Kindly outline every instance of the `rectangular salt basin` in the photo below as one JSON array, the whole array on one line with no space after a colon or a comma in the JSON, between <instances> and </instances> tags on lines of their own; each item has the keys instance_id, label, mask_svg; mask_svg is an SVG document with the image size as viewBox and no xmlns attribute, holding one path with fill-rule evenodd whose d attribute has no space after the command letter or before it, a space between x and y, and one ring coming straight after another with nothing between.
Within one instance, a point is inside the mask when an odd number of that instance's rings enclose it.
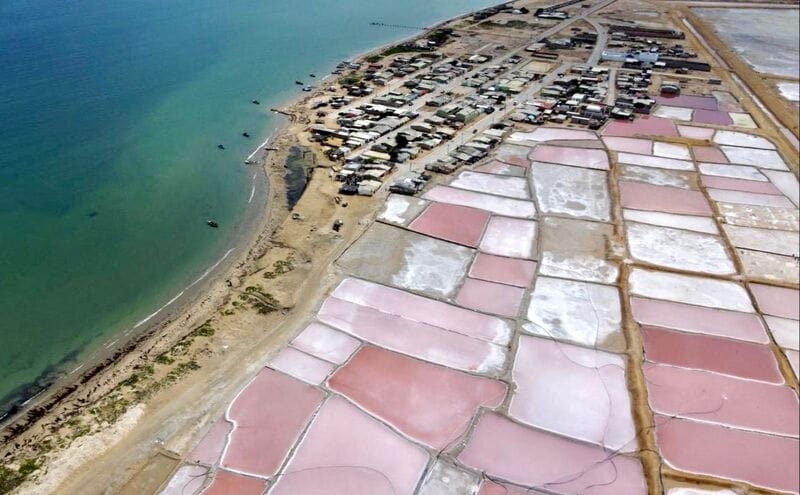
<instances>
[{"instance_id":1,"label":"rectangular salt basin","mask_svg":"<svg viewBox=\"0 0 800 495\"><path fill-rule=\"evenodd\" d=\"M653 155L660 157L687 160L691 160L691 155L687 146L678 144L655 141L653 147Z\"/></svg>"},{"instance_id":2,"label":"rectangular salt basin","mask_svg":"<svg viewBox=\"0 0 800 495\"><path fill-rule=\"evenodd\" d=\"M701 178L703 184L706 188L723 189L728 190L762 194L781 195L781 191L769 182L722 177L703 175Z\"/></svg>"},{"instance_id":3,"label":"rectangular salt basin","mask_svg":"<svg viewBox=\"0 0 800 495\"><path fill-rule=\"evenodd\" d=\"M631 403L626 384L625 359L619 355L522 335L520 339L512 375L516 388L509 410L510 416L526 424L566 436L586 441L615 450L630 452L637 448L636 433L631 413Z\"/></svg>"},{"instance_id":4,"label":"rectangular salt basin","mask_svg":"<svg viewBox=\"0 0 800 495\"><path fill-rule=\"evenodd\" d=\"M526 178L518 177L507 177L468 171L464 171L455 178L449 185L452 187L485 193L521 199L528 199L530 196L528 191Z\"/></svg>"},{"instance_id":5,"label":"rectangular salt basin","mask_svg":"<svg viewBox=\"0 0 800 495\"><path fill-rule=\"evenodd\" d=\"M742 165L731 165L707 163L700 163L698 167L702 174L723 177L745 180L767 182L767 177L760 171L756 168Z\"/></svg>"},{"instance_id":6,"label":"rectangular salt basin","mask_svg":"<svg viewBox=\"0 0 800 495\"><path fill-rule=\"evenodd\" d=\"M526 486L537 487L553 486L554 480L562 480L558 486L559 493L567 494L616 495L645 495L647 490L641 464L637 459L619 455L613 457L605 449L540 430L522 426L497 413L487 412L479 420L464 450L459 454L458 459L462 464L493 476Z\"/></svg>"},{"instance_id":7,"label":"rectangular salt basin","mask_svg":"<svg viewBox=\"0 0 800 495\"><path fill-rule=\"evenodd\" d=\"M690 420L674 419L658 415L655 418L657 444L666 463L671 467L686 472L725 478L779 491L797 493L800 488L800 478L797 467L800 462L800 447L795 439L724 427L717 425Z\"/></svg>"},{"instance_id":8,"label":"rectangular salt basin","mask_svg":"<svg viewBox=\"0 0 800 495\"><path fill-rule=\"evenodd\" d=\"M696 161L701 162L723 163L727 163L727 159L723 153L716 147L710 146L693 146L692 150Z\"/></svg>"},{"instance_id":9,"label":"rectangular salt basin","mask_svg":"<svg viewBox=\"0 0 800 495\"><path fill-rule=\"evenodd\" d=\"M562 128L541 127L529 133L515 132L509 137L509 141L528 141L539 142L561 140L596 140L597 136L592 131Z\"/></svg>"},{"instance_id":10,"label":"rectangular salt basin","mask_svg":"<svg viewBox=\"0 0 800 495\"><path fill-rule=\"evenodd\" d=\"M605 285L540 276L537 280L527 312L527 322L522 326L525 332L546 338L575 343L583 346L621 352L625 345L621 329L621 313L618 288Z\"/></svg>"},{"instance_id":11,"label":"rectangular salt basin","mask_svg":"<svg viewBox=\"0 0 800 495\"><path fill-rule=\"evenodd\" d=\"M800 205L800 186L797 177L791 172L774 171L770 170L764 170L763 172L775 186L778 189L796 206Z\"/></svg>"},{"instance_id":12,"label":"rectangular salt basin","mask_svg":"<svg viewBox=\"0 0 800 495\"><path fill-rule=\"evenodd\" d=\"M536 162L532 166L532 179L539 206L543 213L563 214L579 218L585 218L607 222L610 218L610 202L607 184L607 175L605 171L594 170Z\"/></svg>"},{"instance_id":13,"label":"rectangular salt basin","mask_svg":"<svg viewBox=\"0 0 800 495\"><path fill-rule=\"evenodd\" d=\"M711 234L719 234L718 229L713 219L709 217L702 216L682 215L638 210L624 209L623 214L625 220L679 229Z\"/></svg>"},{"instance_id":14,"label":"rectangular salt basin","mask_svg":"<svg viewBox=\"0 0 800 495\"><path fill-rule=\"evenodd\" d=\"M775 146L768 140L760 136L742 132L722 130L718 130L713 139L716 144L733 146L775 150Z\"/></svg>"},{"instance_id":15,"label":"rectangular salt basin","mask_svg":"<svg viewBox=\"0 0 800 495\"><path fill-rule=\"evenodd\" d=\"M648 167L662 168L674 170L694 170L694 166L692 162L683 160L645 155L639 155L627 153L618 153L618 163L638 165Z\"/></svg>"},{"instance_id":16,"label":"rectangular salt basin","mask_svg":"<svg viewBox=\"0 0 800 495\"><path fill-rule=\"evenodd\" d=\"M476 247L479 242L490 217L489 213L483 210L449 204L433 202L408 227L416 232L471 247Z\"/></svg>"},{"instance_id":17,"label":"rectangular salt basin","mask_svg":"<svg viewBox=\"0 0 800 495\"><path fill-rule=\"evenodd\" d=\"M490 221L479 247L480 251L491 254L515 258L534 259L536 254L537 223L532 221L494 216Z\"/></svg>"},{"instance_id":18,"label":"rectangular salt basin","mask_svg":"<svg viewBox=\"0 0 800 495\"><path fill-rule=\"evenodd\" d=\"M672 302L636 297L631 297L630 303L633 316L638 323L662 328L679 330L684 332L711 335L765 344L769 344L769 338L762 322L756 314L730 311Z\"/></svg>"},{"instance_id":19,"label":"rectangular salt basin","mask_svg":"<svg viewBox=\"0 0 800 495\"><path fill-rule=\"evenodd\" d=\"M679 214L700 215L711 216L712 212L704 195L697 191L688 191L674 188L631 182L620 182L619 186L621 203L624 208Z\"/></svg>"},{"instance_id":20,"label":"rectangular salt basin","mask_svg":"<svg viewBox=\"0 0 800 495\"><path fill-rule=\"evenodd\" d=\"M677 128L680 136L692 139L703 140L711 140L715 133L714 129L699 127L692 126L678 125Z\"/></svg>"},{"instance_id":21,"label":"rectangular salt basin","mask_svg":"<svg viewBox=\"0 0 800 495\"><path fill-rule=\"evenodd\" d=\"M656 413L693 419L705 422L787 436L798 437L798 397L789 387L741 379L709 372L655 364L645 363L644 367L645 375L650 386L648 396L651 407Z\"/></svg>"},{"instance_id":22,"label":"rectangular salt basin","mask_svg":"<svg viewBox=\"0 0 800 495\"><path fill-rule=\"evenodd\" d=\"M732 282L686 275L659 272L635 268L631 273L629 279L631 293L645 297L714 308L745 312L755 312L747 292L743 286Z\"/></svg>"},{"instance_id":23,"label":"rectangular salt basin","mask_svg":"<svg viewBox=\"0 0 800 495\"><path fill-rule=\"evenodd\" d=\"M692 120L693 113L693 109L689 108L664 105L659 105L652 114L656 116L680 121L685 121L687 122Z\"/></svg>"},{"instance_id":24,"label":"rectangular salt basin","mask_svg":"<svg viewBox=\"0 0 800 495\"><path fill-rule=\"evenodd\" d=\"M458 189L440 185L433 188L424 194L424 199L441 202L482 209L500 215L531 219L536 217L536 209L533 202L501 197L470 191Z\"/></svg>"},{"instance_id":25,"label":"rectangular salt basin","mask_svg":"<svg viewBox=\"0 0 800 495\"><path fill-rule=\"evenodd\" d=\"M557 146L539 145L534 150L529 157L535 161L545 162L589 168L601 170L608 170L609 166L607 154L604 150L562 147Z\"/></svg>"},{"instance_id":26,"label":"rectangular salt basin","mask_svg":"<svg viewBox=\"0 0 800 495\"><path fill-rule=\"evenodd\" d=\"M788 168L786 164L777 152L773 150L769 150L728 146L721 146L722 150L728 158L731 163L736 163L755 166L761 168L786 171Z\"/></svg>"},{"instance_id":27,"label":"rectangular salt basin","mask_svg":"<svg viewBox=\"0 0 800 495\"><path fill-rule=\"evenodd\" d=\"M636 118L634 121L625 121L615 120L609 123L603 132L603 136L628 137L633 137L637 135L648 135L674 137L678 137L678 133L676 129L675 125L671 119L652 116L644 116Z\"/></svg>"},{"instance_id":28,"label":"rectangular salt basin","mask_svg":"<svg viewBox=\"0 0 800 495\"><path fill-rule=\"evenodd\" d=\"M699 109L694 111L692 122L716 125L733 125L733 120L730 115L726 112Z\"/></svg>"},{"instance_id":29,"label":"rectangular salt basin","mask_svg":"<svg viewBox=\"0 0 800 495\"><path fill-rule=\"evenodd\" d=\"M620 137L604 137L603 140L609 150L647 155L652 154L652 140L643 139Z\"/></svg>"},{"instance_id":30,"label":"rectangular salt basin","mask_svg":"<svg viewBox=\"0 0 800 495\"><path fill-rule=\"evenodd\" d=\"M643 167L634 165L620 165L621 173L619 176L620 180L642 182L654 185L675 187L694 190L698 189L697 185L696 173L692 171L683 171L658 168Z\"/></svg>"},{"instance_id":31,"label":"rectangular salt basin","mask_svg":"<svg viewBox=\"0 0 800 495\"><path fill-rule=\"evenodd\" d=\"M635 259L656 265L689 271L722 275L736 273L736 269L728 255L725 247L718 236L665 227L629 222L626 227L628 244L632 255Z\"/></svg>"},{"instance_id":32,"label":"rectangular salt basin","mask_svg":"<svg viewBox=\"0 0 800 495\"><path fill-rule=\"evenodd\" d=\"M692 108L692 109L713 110L718 110L718 103L715 97L709 96L680 95L676 96L656 96L655 99L659 105L668 105Z\"/></svg>"},{"instance_id":33,"label":"rectangular salt basin","mask_svg":"<svg viewBox=\"0 0 800 495\"><path fill-rule=\"evenodd\" d=\"M709 196L716 201L731 203L743 204L781 208L795 208L791 201L782 196L767 194L760 194L747 192L719 189L708 189Z\"/></svg>"},{"instance_id":34,"label":"rectangular salt basin","mask_svg":"<svg viewBox=\"0 0 800 495\"><path fill-rule=\"evenodd\" d=\"M762 229L724 224L722 225L733 245L737 247L768 252L788 256L800 256L800 243L796 232L792 232L769 229Z\"/></svg>"},{"instance_id":35,"label":"rectangular salt basin","mask_svg":"<svg viewBox=\"0 0 800 495\"><path fill-rule=\"evenodd\" d=\"M511 337L512 329L509 323L502 319L473 312L442 302L381 285L353 278L347 278L341 282L333 292L332 296L345 301L373 308L381 312L410 320L427 324L476 339L503 345L507 344Z\"/></svg>"}]
</instances>

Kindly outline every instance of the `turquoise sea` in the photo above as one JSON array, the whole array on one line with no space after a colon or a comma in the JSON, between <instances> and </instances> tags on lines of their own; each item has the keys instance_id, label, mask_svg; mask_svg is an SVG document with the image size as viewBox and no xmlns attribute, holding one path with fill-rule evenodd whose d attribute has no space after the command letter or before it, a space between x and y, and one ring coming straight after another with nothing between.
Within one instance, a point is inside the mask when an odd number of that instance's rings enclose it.
<instances>
[{"instance_id":1,"label":"turquoise sea","mask_svg":"<svg viewBox=\"0 0 800 495\"><path fill-rule=\"evenodd\" d=\"M494 4L495 0L135 0L5 0L0 3L0 418L11 403L23 401L51 378L75 368L87 356L146 318L204 273L234 245L250 209L263 207L263 190L249 206L254 171L242 161L278 123L267 110L299 93L295 79L310 81L308 73L326 74L340 61L378 45L415 34L415 30L370 26L371 21L422 27L468 11ZM204 223L209 217L218 220L220 229L210 229Z\"/></svg>"}]
</instances>

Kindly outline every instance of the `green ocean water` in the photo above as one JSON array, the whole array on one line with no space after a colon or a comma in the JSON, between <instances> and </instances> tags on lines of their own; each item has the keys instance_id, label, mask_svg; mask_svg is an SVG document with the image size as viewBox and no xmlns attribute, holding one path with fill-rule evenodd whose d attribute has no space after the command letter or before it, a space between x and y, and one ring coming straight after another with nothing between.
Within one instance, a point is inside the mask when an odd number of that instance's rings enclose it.
<instances>
[{"instance_id":1,"label":"green ocean water","mask_svg":"<svg viewBox=\"0 0 800 495\"><path fill-rule=\"evenodd\" d=\"M299 92L294 82L313 72L322 76L342 60L372 47L415 34L415 30L370 26L373 21L420 27L497 2L490 0L337 0L279 1L271 0L74 0L6 0L0 3L0 369L0 417L11 403L25 400L50 378L77 367L85 356L120 336L179 294L233 247L251 208L263 207L263 184L253 180L254 169L242 164L245 157L279 124L267 111ZM209 217L218 220L220 229L210 229L204 223ZM248 204L254 183L258 187L254 202ZM249 140L239 135L245 130L253 136Z\"/></svg>"}]
</instances>

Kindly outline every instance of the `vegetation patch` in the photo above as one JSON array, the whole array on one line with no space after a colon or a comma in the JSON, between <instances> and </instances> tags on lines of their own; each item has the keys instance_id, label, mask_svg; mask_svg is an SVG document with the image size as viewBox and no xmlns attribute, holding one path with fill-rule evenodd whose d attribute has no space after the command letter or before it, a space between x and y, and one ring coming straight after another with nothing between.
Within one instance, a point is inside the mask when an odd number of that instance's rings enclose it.
<instances>
[{"instance_id":1,"label":"vegetation patch","mask_svg":"<svg viewBox=\"0 0 800 495\"><path fill-rule=\"evenodd\" d=\"M0 494L6 494L10 493L19 486L34 472L40 468L40 462L36 459L27 459L22 462L18 468L14 468L7 466L0 466Z\"/></svg>"},{"instance_id":2,"label":"vegetation patch","mask_svg":"<svg viewBox=\"0 0 800 495\"><path fill-rule=\"evenodd\" d=\"M273 295L267 292L260 286L248 286L245 290L245 292L239 295L239 299L254 309L260 314L268 314L283 309L279 302Z\"/></svg>"},{"instance_id":3,"label":"vegetation patch","mask_svg":"<svg viewBox=\"0 0 800 495\"><path fill-rule=\"evenodd\" d=\"M291 258L291 257L285 260L279 260L273 263L273 269L264 273L263 276L267 279L273 279L280 275L291 272L295 268L293 263L295 259Z\"/></svg>"}]
</instances>

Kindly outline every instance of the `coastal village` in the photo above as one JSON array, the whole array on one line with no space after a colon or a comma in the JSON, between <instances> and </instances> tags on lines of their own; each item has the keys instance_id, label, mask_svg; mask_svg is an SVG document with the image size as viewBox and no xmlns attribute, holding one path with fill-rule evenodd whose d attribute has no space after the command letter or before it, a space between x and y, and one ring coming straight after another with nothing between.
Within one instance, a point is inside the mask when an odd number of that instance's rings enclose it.
<instances>
[{"instance_id":1,"label":"coastal village","mask_svg":"<svg viewBox=\"0 0 800 495\"><path fill-rule=\"evenodd\" d=\"M228 299L180 351L157 354L178 361L196 346L199 364L229 353L229 369L241 369L234 381L212 373L177 386L181 394L150 423L109 453L85 436L63 452L89 445L103 454L59 466L22 484L18 493L40 493L51 472L53 493L70 493L93 482L91 493L182 495L765 495L800 494L800 369L800 202L797 106L781 98L771 80L736 62L689 2L651 2L636 0L571 0L560 3L517 0L450 20L407 40L338 64L330 76L320 80L282 113L290 117L292 134L277 144L303 150L311 157L306 191L286 217L270 252L254 272L227 279L240 296ZM275 319L267 347L248 342L254 360L242 365L227 347L237 345L211 326L263 324L249 309ZM32 450L35 429L8 440ZM282 155L266 154L264 166L283 173ZM135 408L115 416L121 425ZM136 392L136 380L120 393ZM141 419L150 403L137 405Z\"/></svg>"}]
</instances>

